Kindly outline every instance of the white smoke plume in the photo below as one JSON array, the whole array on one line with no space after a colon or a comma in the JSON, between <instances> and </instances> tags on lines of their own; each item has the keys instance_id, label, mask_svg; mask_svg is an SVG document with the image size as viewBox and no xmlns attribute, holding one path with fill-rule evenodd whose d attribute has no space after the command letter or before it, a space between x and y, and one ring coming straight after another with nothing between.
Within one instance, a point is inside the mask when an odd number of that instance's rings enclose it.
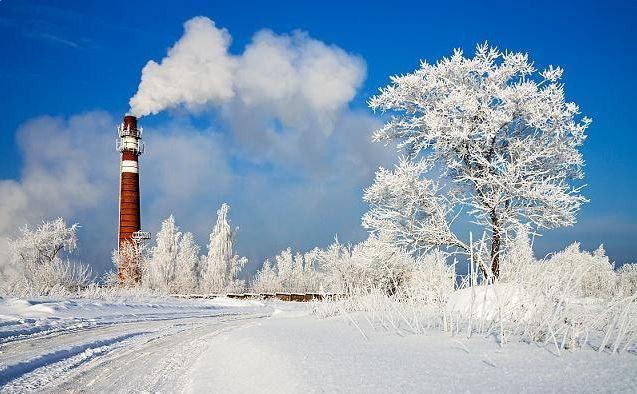
<instances>
[{"instance_id":1,"label":"white smoke plume","mask_svg":"<svg viewBox=\"0 0 637 394\"><path fill-rule=\"evenodd\" d=\"M130 100L130 113L139 117L160 112L163 110L183 104L192 108L210 103L218 103L232 98L234 94L232 84L235 65L235 61L227 52L232 38L225 29L216 28L214 22L205 17L194 17L184 24L185 34L168 52L167 56L159 64L151 60L144 66L138 91Z\"/></svg>"},{"instance_id":2,"label":"white smoke plume","mask_svg":"<svg viewBox=\"0 0 637 394\"><path fill-rule=\"evenodd\" d=\"M365 77L365 63L360 57L349 54L340 48L327 45L302 32L296 32L290 35L278 35L269 30L262 30L256 33L241 55L233 55L228 52L231 38L227 30L218 28L211 19L199 16L191 19L184 24L184 34L168 52L167 56L158 63L151 59L142 70L141 82L137 92L130 100L130 113L137 116L143 116L182 106L193 112L205 105L222 106L243 106L267 111L285 125L301 127L311 112L312 121L321 126L322 131L330 133L339 112L352 100Z\"/></svg>"}]
</instances>

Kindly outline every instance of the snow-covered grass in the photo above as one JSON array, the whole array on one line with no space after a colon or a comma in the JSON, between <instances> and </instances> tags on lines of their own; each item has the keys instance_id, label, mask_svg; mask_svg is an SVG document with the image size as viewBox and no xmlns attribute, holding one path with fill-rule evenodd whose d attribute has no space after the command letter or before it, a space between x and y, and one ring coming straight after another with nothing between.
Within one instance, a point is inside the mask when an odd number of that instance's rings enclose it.
<instances>
[{"instance_id":1,"label":"snow-covered grass","mask_svg":"<svg viewBox=\"0 0 637 394\"><path fill-rule=\"evenodd\" d=\"M423 334L435 329L457 336L493 335L501 345L517 340L551 346L558 353L565 349L571 350L586 347L600 351L621 352L635 352L637 348L637 294L632 288L633 268L625 268L618 273L614 271L602 248L592 253L580 251L578 243L540 261L534 259L527 239L523 237L503 260L502 277L495 285L478 281L477 267L471 267L469 275L461 278L459 287L454 289L455 272L444 264L444 256L433 254L420 259L414 269L395 294L388 293L385 288L356 288L346 297L328 300L315 308L315 314L322 317L359 312L366 312L362 315L374 327L399 333Z\"/></svg>"}]
</instances>

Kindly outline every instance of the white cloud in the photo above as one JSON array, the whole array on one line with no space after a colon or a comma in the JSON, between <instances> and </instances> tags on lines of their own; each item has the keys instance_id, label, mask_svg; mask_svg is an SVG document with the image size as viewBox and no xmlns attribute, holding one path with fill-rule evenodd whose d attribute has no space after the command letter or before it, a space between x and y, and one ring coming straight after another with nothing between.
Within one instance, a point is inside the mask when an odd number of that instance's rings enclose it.
<instances>
[{"instance_id":1,"label":"white cloud","mask_svg":"<svg viewBox=\"0 0 637 394\"><path fill-rule=\"evenodd\" d=\"M337 114L345 108L354 97L365 76L365 64L360 57L349 54L337 47L327 45L310 37L306 33L296 32L291 35L278 35L268 30L262 30L256 34L239 59L236 77L237 100L248 109L266 112L271 117L278 120L285 126L299 129L318 126L321 132L331 134Z\"/></svg>"},{"instance_id":2,"label":"white cloud","mask_svg":"<svg viewBox=\"0 0 637 394\"><path fill-rule=\"evenodd\" d=\"M113 134L114 123L109 115L103 112L90 112L65 119L45 116L30 120L18 129L17 138L23 158L24 166L19 180L0 180L0 250L6 251L6 238L15 235L19 227L27 224L36 225L43 220L61 216L66 218L68 222L80 221L84 227L80 230L83 244L92 243L96 244L86 249L85 257L90 258L99 250L110 249L115 242L117 217L108 213L115 209L118 169ZM94 237L95 232L100 232L102 239ZM7 256L0 256L1 265Z\"/></svg>"},{"instance_id":3,"label":"white cloud","mask_svg":"<svg viewBox=\"0 0 637 394\"><path fill-rule=\"evenodd\" d=\"M48 212L55 211L63 216L93 208L102 203L101 199L109 184L117 175L117 166L102 171L97 169L97 165L116 161L113 135L104 131L112 131L112 119L104 112L95 112L71 117L67 120L61 118L41 117L27 122L18 130L17 139L23 156L24 164L20 181L10 180L0 180L0 234L7 234L16 230L16 224L38 221L46 216Z\"/></svg>"}]
</instances>

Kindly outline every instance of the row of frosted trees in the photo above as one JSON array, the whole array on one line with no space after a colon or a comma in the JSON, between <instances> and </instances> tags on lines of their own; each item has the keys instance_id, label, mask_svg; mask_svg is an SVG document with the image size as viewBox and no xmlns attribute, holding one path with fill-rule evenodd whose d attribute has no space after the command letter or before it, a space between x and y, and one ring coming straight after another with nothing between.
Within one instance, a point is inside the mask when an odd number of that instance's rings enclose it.
<instances>
[{"instance_id":1,"label":"row of frosted trees","mask_svg":"<svg viewBox=\"0 0 637 394\"><path fill-rule=\"evenodd\" d=\"M163 221L160 231L156 234L156 244L146 253L141 253L142 286L167 293L188 293L197 291L218 293L240 291L245 287L245 281L238 279L238 275L248 260L244 257L240 257L234 253L236 230L231 227L228 216L229 206L224 203L217 212L217 221L210 235L206 255L200 255L200 247L195 243L193 234L189 232L182 233L177 225L172 215ZM116 265L119 259L116 252L114 258Z\"/></svg>"}]
</instances>

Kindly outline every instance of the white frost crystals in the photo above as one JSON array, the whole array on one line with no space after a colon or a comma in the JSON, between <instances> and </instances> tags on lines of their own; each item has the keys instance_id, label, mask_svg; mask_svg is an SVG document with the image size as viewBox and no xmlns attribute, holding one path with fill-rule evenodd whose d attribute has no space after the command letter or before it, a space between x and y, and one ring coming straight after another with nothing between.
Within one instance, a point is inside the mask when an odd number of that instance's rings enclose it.
<instances>
[{"instance_id":1,"label":"white frost crystals","mask_svg":"<svg viewBox=\"0 0 637 394\"><path fill-rule=\"evenodd\" d=\"M214 292L226 292L241 291L245 285L243 281L237 278L238 274L247 262L247 259L234 254L235 246L236 229L233 230L229 222L228 217L229 206L225 202L217 212L217 222L210 236L210 241L208 247L208 254L202 258L201 281L201 289Z\"/></svg>"},{"instance_id":2,"label":"white frost crystals","mask_svg":"<svg viewBox=\"0 0 637 394\"><path fill-rule=\"evenodd\" d=\"M385 142L395 141L407 156L393 172L381 169L374 185L366 191L365 198L372 206L362 222L372 232L386 232L415 249L423 247L457 247L469 252L449 230L452 217L465 207L474 222L485 227L491 235L491 263L494 277L498 276L501 247L519 224L525 224L537 229L572 225L581 206L586 200L572 181L582 179L584 161L578 149L586 139L585 131L592 121L588 117L580 117L579 107L574 103L565 101L564 87L559 81L563 70L552 67L538 74L525 53L502 52L486 44L478 45L474 58L466 58L460 50L432 65L424 61L414 73L390 78L392 82L369 101L370 108L393 114L385 125L374 133L374 140ZM391 193L396 186L406 190L406 194ZM439 185L425 177L441 179Z\"/></svg>"},{"instance_id":3,"label":"white frost crystals","mask_svg":"<svg viewBox=\"0 0 637 394\"><path fill-rule=\"evenodd\" d=\"M76 233L78 225L67 226L62 218L44 222L35 229L31 229L27 226L20 229L20 235L8 242L9 254L9 265L0 271L0 292L23 296L64 294L69 291L77 291L88 283L90 275L90 269L82 264L72 262L64 257L75 250L77 245L77 238Z\"/></svg>"},{"instance_id":4,"label":"white frost crystals","mask_svg":"<svg viewBox=\"0 0 637 394\"><path fill-rule=\"evenodd\" d=\"M199 256L199 248L196 244L192 232L182 233L177 225L172 215L163 221L161 229L156 236L156 244L151 250L149 258L143 259L142 274L142 285L150 289L165 293L174 293L187 294L198 291L223 293L243 290L244 282L236 278L247 261L246 257L241 258L234 254L236 231L231 228L228 217L229 206L225 202L217 212L217 222L210 235L210 242L208 246L208 254L204 256Z\"/></svg>"}]
</instances>

